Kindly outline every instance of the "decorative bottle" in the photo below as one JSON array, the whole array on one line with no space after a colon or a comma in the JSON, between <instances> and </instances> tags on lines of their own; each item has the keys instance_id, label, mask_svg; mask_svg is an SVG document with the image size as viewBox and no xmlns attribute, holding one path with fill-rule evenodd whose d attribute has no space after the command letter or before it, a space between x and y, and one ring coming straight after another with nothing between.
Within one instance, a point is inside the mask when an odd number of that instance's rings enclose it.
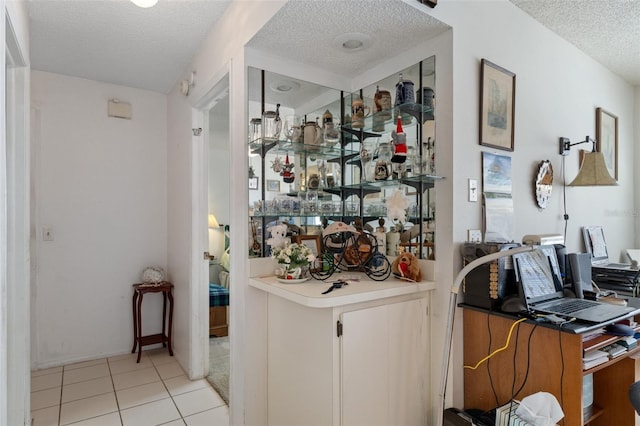
<instances>
[{"instance_id":1,"label":"decorative bottle","mask_svg":"<svg viewBox=\"0 0 640 426\"><path fill-rule=\"evenodd\" d=\"M379 226L375 230L373 234L375 236L377 244L377 249L379 253L386 253L386 228L384 227L385 221L382 217L378 220Z\"/></svg>"},{"instance_id":2,"label":"decorative bottle","mask_svg":"<svg viewBox=\"0 0 640 426\"><path fill-rule=\"evenodd\" d=\"M395 227L391 226L389 231L386 235L386 254L389 256L396 256L398 252L398 246L400 238L400 233L396 231Z\"/></svg>"}]
</instances>

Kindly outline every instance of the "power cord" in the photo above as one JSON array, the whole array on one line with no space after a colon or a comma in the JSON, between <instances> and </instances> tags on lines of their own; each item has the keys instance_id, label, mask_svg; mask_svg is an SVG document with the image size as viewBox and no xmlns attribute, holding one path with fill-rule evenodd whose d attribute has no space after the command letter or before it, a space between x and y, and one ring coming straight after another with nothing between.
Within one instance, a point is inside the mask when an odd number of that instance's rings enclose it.
<instances>
[{"instance_id":1,"label":"power cord","mask_svg":"<svg viewBox=\"0 0 640 426\"><path fill-rule=\"evenodd\" d=\"M560 388L560 406L562 407L564 406L563 395L563 384L565 368L564 356L563 352L562 339L562 328L566 323L559 324L558 332L559 342L561 365ZM562 425L564 425L564 416L562 419ZM567 321L567 324L569 322L571 321Z\"/></svg>"},{"instance_id":2,"label":"power cord","mask_svg":"<svg viewBox=\"0 0 640 426\"><path fill-rule=\"evenodd\" d=\"M491 375L490 366L490 358L487 362L486 367L490 385L494 398L496 404L498 404L498 397L493 380L493 376ZM492 335L490 323L491 316L487 314L487 322L486 322L489 339L487 350L488 355L491 349L492 345Z\"/></svg>"},{"instance_id":3,"label":"power cord","mask_svg":"<svg viewBox=\"0 0 640 426\"><path fill-rule=\"evenodd\" d=\"M565 156L562 156L562 165L561 170L563 185L562 184L563 192L562 190L563 196L563 210L564 216L563 214L564 222L564 241L566 241L567 231L569 216L567 213L566 189L565 164Z\"/></svg>"},{"instance_id":4,"label":"power cord","mask_svg":"<svg viewBox=\"0 0 640 426\"><path fill-rule=\"evenodd\" d=\"M515 326L522 322L527 320L529 318L521 318L513 323L509 331L505 345L495 350L487 356L482 359L473 366L464 365L464 368L473 370L477 369L480 365L498 353L504 351L509 347L511 337Z\"/></svg>"}]
</instances>

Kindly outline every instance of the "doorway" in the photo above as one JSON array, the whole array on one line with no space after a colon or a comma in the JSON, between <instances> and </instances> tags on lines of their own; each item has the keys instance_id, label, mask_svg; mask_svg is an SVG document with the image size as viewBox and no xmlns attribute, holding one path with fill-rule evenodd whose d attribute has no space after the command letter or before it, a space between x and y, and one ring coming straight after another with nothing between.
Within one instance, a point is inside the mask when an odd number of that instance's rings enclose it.
<instances>
[{"instance_id":1,"label":"doorway","mask_svg":"<svg viewBox=\"0 0 640 426\"><path fill-rule=\"evenodd\" d=\"M229 226L230 216L230 161L229 100L228 91L217 95L218 101L208 110L208 140L209 156L208 179L208 247L212 258L209 263L210 298L209 303L209 371L207 379L225 402L229 405L229 391L230 349L228 329L229 309L229 288L230 230Z\"/></svg>"},{"instance_id":2,"label":"doorway","mask_svg":"<svg viewBox=\"0 0 640 426\"><path fill-rule=\"evenodd\" d=\"M209 291L206 306L207 314L199 316L207 324L201 324L197 329L206 330L203 345L204 375L224 401L229 405L230 350L229 321L229 311L233 300L229 296L231 281L229 276L230 240L230 163L229 77L226 73L197 103L194 110L194 133L197 149L194 158L195 168L200 170L196 175L200 180L196 185L199 189L199 204L197 221L200 225L197 232L200 236L201 250L208 253L209 257L201 276L202 288L208 287Z\"/></svg>"}]
</instances>

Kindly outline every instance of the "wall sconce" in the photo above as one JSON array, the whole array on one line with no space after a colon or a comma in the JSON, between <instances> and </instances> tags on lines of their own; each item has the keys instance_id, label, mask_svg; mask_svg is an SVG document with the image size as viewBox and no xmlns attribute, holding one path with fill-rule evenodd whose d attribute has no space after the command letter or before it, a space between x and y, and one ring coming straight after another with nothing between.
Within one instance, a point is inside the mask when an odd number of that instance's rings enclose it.
<instances>
[{"instance_id":1,"label":"wall sconce","mask_svg":"<svg viewBox=\"0 0 640 426\"><path fill-rule=\"evenodd\" d=\"M560 155L565 156L569 155L570 147L585 143L592 143L592 152L585 152L580 167L578 174L573 181L565 186L613 186L618 184L616 180L612 178L607 169L604 157L602 153L596 150L596 141L587 136L585 139L586 140L572 144L568 138L559 137L559 151Z\"/></svg>"}]
</instances>

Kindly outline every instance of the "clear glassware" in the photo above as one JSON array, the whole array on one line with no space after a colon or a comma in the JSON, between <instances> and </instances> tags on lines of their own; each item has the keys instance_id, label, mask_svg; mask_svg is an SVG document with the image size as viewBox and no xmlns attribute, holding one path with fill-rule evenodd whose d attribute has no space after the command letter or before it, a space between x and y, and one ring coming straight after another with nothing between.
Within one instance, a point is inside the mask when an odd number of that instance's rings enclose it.
<instances>
[{"instance_id":1,"label":"clear glassware","mask_svg":"<svg viewBox=\"0 0 640 426\"><path fill-rule=\"evenodd\" d=\"M285 117L284 131L285 137L291 142L301 142L302 134L302 118L297 115L289 115Z\"/></svg>"}]
</instances>

